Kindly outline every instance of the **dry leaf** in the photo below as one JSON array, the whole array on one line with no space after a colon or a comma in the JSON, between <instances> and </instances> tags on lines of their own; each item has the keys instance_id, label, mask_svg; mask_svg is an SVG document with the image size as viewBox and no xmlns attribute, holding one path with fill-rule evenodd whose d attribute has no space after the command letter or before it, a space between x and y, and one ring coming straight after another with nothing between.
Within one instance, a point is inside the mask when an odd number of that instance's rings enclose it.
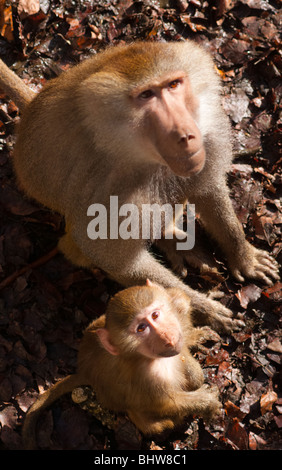
<instances>
[{"instance_id":1,"label":"dry leaf","mask_svg":"<svg viewBox=\"0 0 282 470\"><path fill-rule=\"evenodd\" d=\"M256 434L252 432L250 432L249 435L249 446L250 450L256 450L261 448L267 444L267 442L259 436Z\"/></svg>"},{"instance_id":2,"label":"dry leaf","mask_svg":"<svg viewBox=\"0 0 282 470\"><path fill-rule=\"evenodd\" d=\"M274 340L267 344L267 348L275 352L282 353L282 346L281 341L277 338L274 339Z\"/></svg>"},{"instance_id":3,"label":"dry leaf","mask_svg":"<svg viewBox=\"0 0 282 470\"><path fill-rule=\"evenodd\" d=\"M238 418L233 418L228 427L226 435L235 445L238 449L242 450L246 450L248 447L248 435L245 429L243 424L239 422Z\"/></svg>"},{"instance_id":4,"label":"dry leaf","mask_svg":"<svg viewBox=\"0 0 282 470\"><path fill-rule=\"evenodd\" d=\"M277 393L272 390L269 390L269 391L262 395L260 401L261 414L263 415L269 411L273 410L272 409L272 405L276 402L277 398L278 398Z\"/></svg>"},{"instance_id":5,"label":"dry leaf","mask_svg":"<svg viewBox=\"0 0 282 470\"><path fill-rule=\"evenodd\" d=\"M38 13L40 9L40 0L19 0L18 5L18 12L20 15L27 16L33 15Z\"/></svg>"},{"instance_id":6,"label":"dry leaf","mask_svg":"<svg viewBox=\"0 0 282 470\"><path fill-rule=\"evenodd\" d=\"M229 400L224 403L224 408L226 413L228 417L233 418L237 418L238 420L242 420L246 415L247 414L243 411L241 411L241 409L232 402Z\"/></svg>"},{"instance_id":7,"label":"dry leaf","mask_svg":"<svg viewBox=\"0 0 282 470\"><path fill-rule=\"evenodd\" d=\"M6 40L10 42L14 40L13 29L14 31L13 25L12 10L12 6L9 6L5 8L4 2L0 2L0 33Z\"/></svg>"},{"instance_id":8,"label":"dry leaf","mask_svg":"<svg viewBox=\"0 0 282 470\"><path fill-rule=\"evenodd\" d=\"M249 302L254 302L259 299L261 295L262 289L257 286L253 284L244 287L235 294L238 299L239 299L240 303L240 304L243 308L247 308Z\"/></svg>"}]
</instances>

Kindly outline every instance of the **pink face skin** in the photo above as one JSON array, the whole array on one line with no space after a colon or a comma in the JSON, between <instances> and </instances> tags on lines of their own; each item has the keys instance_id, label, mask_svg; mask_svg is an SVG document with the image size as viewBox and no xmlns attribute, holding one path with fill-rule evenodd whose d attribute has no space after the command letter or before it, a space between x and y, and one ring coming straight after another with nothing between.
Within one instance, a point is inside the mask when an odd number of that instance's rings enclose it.
<instances>
[{"instance_id":1,"label":"pink face skin","mask_svg":"<svg viewBox=\"0 0 282 470\"><path fill-rule=\"evenodd\" d=\"M170 312L158 300L156 302L145 308L138 314L136 316L133 322L130 326L130 334L135 335L139 344L137 348L137 351L144 356L151 358L170 357L179 354L183 345L182 331L179 323L175 315Z\"/></svg>"},{"instance_id":2,"label":"pink face skin","mask_svg":"<svg viewBox=\"0 0 282 470\"><path fill-rule=\"evenodd\" d=\"M186 177L199 173L202 169L205 163L205 150L203 144L201 133L196 123L196 115L198 106L196 98L192 94L188 78L183 72L174 72L176 73L163 76L160 80L151 83L145 87L135 89L132 95L134 105L143 115L143 123L145 139L149 140L155 151L155 156L156 160L168 166L176 175Z\"/></svg>"},{"instance_id":3,"label":"pink face skin","mask_svg":"<svg viewBox=\"0 0 282 470\"><path fill-rule=\"evenodd\" d=\"M181 352L183 345L183 335L181 326L176 315L171 311L169 303L167 300L163 303L159 298L148 306L137 312L127 329L127 334L134 346L136 352L147 358L153 362L156 359L175 356ZM103 347L112 355L118 355L122 352L114 345L107 328L100 328L95 331ZM146 283L146 287L158 287L147 278Z\"/></svg>"},{"instance_id":4,"label":"pink face skin","mask_svg":"<svg viewBox=\"0 0 282 470\"><path fill-rule=\"evenodd\" d=\"M135 351L143 356L153 360L155 359L174 356L180 353L183 343L182 331L179 323L175 315L162 305L159 300L149 306L141 310L135 317L128 329L128 334L135 346ZM112 355L118 355L122 352L114 344L109 332L106 328L100 328L95 331L98 336L103 347Z\"/></svg>"}]
</instances>

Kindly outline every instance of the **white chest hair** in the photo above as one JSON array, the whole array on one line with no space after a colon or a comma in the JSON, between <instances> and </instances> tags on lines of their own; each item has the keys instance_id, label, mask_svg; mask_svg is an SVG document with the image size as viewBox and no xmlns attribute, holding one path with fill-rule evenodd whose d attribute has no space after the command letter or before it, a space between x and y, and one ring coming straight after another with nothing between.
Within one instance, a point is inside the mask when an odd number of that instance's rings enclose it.
<instances>
[{"instance_id":1,"label":"white chest hair","mask_svg":"<svg viewBox=\"0 0 282 470\"><path fill-rule=\"evenodd\" d=\"M155 359L151 364L149 368L149 373L153 375L154 378L158 378L159 380L164 382L173 387L175 386L178 388L184 386L185 382L185 378L183 372L183 366L181 361L181 357L179 355L171 357Z\"/></svg>"}]
</instances>

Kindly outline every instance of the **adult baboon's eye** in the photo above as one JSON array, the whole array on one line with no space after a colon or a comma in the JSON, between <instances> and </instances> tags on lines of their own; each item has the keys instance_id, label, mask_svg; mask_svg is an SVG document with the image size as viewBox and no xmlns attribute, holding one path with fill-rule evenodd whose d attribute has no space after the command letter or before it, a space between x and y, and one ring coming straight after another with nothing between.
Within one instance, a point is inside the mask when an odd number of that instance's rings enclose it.
<instances>
[{"instance_id":1,"label":"adult baboon's eye","mask_svg":"<svg viewBox=\"0 0 282 470\"><path fill-rule=\"evenodd\" d=\"M154 96L154 94L153 90L149 89L147 90L146 90L140 93L138 97L143 100L147 100Z\"/></svg>"},{"instance_id":2,"label":"adult baboon's eye","mask_svg":"<svg viewBox=\"0 0 282 470\"><path fill-rule=\"evenodd\" d=\"M168 86L168 88L173 89L177 88L182 82L182 80L180 79L176 79L172 81L171 81Z\"/></svg>"}]
</instances>

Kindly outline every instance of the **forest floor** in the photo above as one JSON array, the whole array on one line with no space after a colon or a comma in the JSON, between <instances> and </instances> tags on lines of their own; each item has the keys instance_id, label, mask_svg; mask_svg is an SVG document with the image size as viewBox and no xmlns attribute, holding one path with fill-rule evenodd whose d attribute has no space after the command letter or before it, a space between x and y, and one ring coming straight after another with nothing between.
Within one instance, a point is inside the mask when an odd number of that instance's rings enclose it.
<instances>
[{"instance_id":1,"label":"forest floor","mask_svg":"<svg viewBox=\"0 0 282 470\"><path fill-rule=\"evenodd\" d=\"M171 2L168 8L161 8L158 1L118 1L20 0L16 2L0 2L0 57L35 90L39 90L51 78L109 45L136 40L164 41L193 39L210 51L223 82L223 105L230 118L234 134L235 159L229 175L229 182L235 210L252 245L268 250L281 264L282 256L281 228L282 220L281 208L282 160L279 144L281 125L281 73L282 67L280 33L282 12L278 0L196 0ZM61 378L75 370L77 351L83 331L90 321L104 312L107 301L121 287L108 279L98 270L93 273L73 266L61 255L36 263L44 255L51 251L64 231L64 222L61 217L23 196L16 184L12 166L15 125L21 117L17 108L2 92L0 96L0 379L0 449L22 449L21 427L26 411L39 393ZM234 311L243 314L246 325L239 333L216 336L196 356L204 369L206 381L218 386L223 407L222 415L217 422L208 425L199 419L187 419L184 426L162 440L154 441L143 438L126 417L118 416L110 429L66 396L41 415L37 440L41 449L137 450L228 449L282 449L281 295L282 283L278 282L270 288L249 281L242 284L232 280L216 245L206 240L222 272L217 276L203 276L191 269L185 282L203 292L218 289L224 292L223 302Z\"/></svg>"}]
</instances>

